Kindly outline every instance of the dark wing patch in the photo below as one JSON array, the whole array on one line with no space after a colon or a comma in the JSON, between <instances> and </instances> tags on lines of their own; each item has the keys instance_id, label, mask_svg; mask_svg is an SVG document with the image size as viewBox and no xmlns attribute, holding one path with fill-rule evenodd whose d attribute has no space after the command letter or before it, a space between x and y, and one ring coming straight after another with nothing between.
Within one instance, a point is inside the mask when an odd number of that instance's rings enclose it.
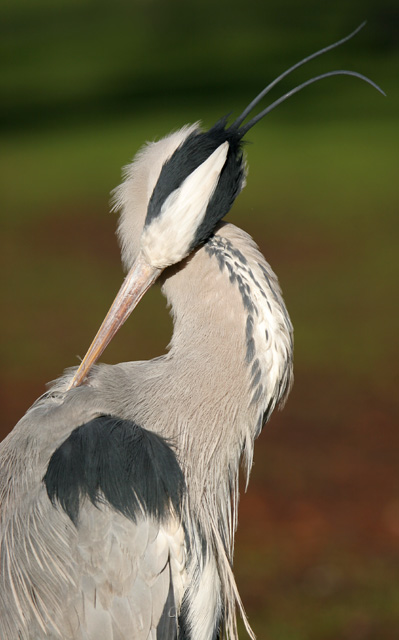
<instances>
[{"instance_id":1,"label":"dark wing patch","mask_svg":"<svg viewBox=\"0 0 399 640\"><path fill-rule=\"evenodd\" d=\"M88 497L93 504L107 503L118 511L134 521L144 512L161 520L169 515L172 509L179 515L184 485L183 475L175 454L170 445L161 437L139 426L132 421L124 420L111 416L103 415L75 429L51 457L44 479L48 495L53 504L58 502L74 523L77 524L81 502Z\"/></svg>"}]
</instances>

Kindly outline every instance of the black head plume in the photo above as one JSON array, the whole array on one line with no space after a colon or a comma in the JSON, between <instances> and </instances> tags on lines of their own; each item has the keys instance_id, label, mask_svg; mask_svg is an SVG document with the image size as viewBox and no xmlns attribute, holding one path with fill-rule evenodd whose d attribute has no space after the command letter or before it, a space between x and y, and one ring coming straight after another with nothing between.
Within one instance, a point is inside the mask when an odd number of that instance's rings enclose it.
<instances>
[{"instance_id":1,"label":"black head plume","mask_svg":"<svg viewBox=\"0 0 399 640\"><path fill-rule=\"evenodd\" d=\"M277 106L307 86L322 79L337 75L347 75L356 77L366 82L385 95L381 88L371 80L358 72L347 70L335 70L313 77L292 89L269 105L245 124L243 122L269 91L284 78L299 67L346 42L356 35L365 24L365 22L346 37L307 56L282 73L258 94L231 125L227 127L227 117L222 118L210 130L203 132L196 130L189 135L164 164L149 202L145 224L150 224L153 219L157 217L165 200L174 190L178 189L186 178L198 167L222 144L227 141L229 145L227 157L216 188L208 204L204 219L197 229L191 245L190 251L203 242L211 235L216 225L228 212L244 184L245 170L242 151L243 137L254 125Z\"/></svg>"},{"instance_id":2,"label":"black head plume","mask_svg":"<svg viewBox=\"0 0 399 640\"><path fill-rule=\"evenodd\" d=\"M372 86L382 94L385 95L384 91L375 83L367 77L357 72L349 70L336 70L313 77L297 86L276 100L255 116L245 125L241 126L244 121L251 112L271 89L279 83L283 79L299 67L348 41L353 37L365 26L366 22L364 22L347 36L332 44L323 48L304 58L285 71L276 78L257 95L232 124L229 128L238 131L241 138L260 120L268 113L287 99L307 86L322 79L337 75L347 75L356 77L364 81Z\"/></svg>"}]
</instances>

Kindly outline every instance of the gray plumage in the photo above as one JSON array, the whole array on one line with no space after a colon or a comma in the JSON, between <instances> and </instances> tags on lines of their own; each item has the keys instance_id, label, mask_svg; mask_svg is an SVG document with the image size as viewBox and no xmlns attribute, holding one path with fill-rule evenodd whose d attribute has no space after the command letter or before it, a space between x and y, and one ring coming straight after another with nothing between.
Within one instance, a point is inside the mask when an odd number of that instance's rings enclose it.
<instances>
[{"instance_id":1,"label":"gray plumage","mask_svg":"<svg viewBox=\"0 0 399 640\"><path fill-rule=\"evenodd\" d=\"M196 640L237 639L236 606L245 617L231 569L237 516L239 462L244 461L248 477L252 462L254 442L274 408L285 400L292 382L292 328L275 275L251 238L243 230L221 221L245 183L245 169L240 140L249 127L240 125L248 113L247 109L227 130L225 119L203 134L198 125L189 126L143 148L126 170L124 183L115 191L115 208L121 211L118 232L128 276L80 368L66 373L33 405L0 446L1 554L0 599L0 637L5 640ZM94 364L110 339L146 290L158 278L173 315L174 330L167 354L149 361L127 362L112 366Z\"/></svg>"},{"instance_id":2,"label":"gray plumage","mask_svg":"<svg viewBox=\"0 0 399 640\"><path fill-rule=\"evenodd\" d=\"M251 466L254 439L272 408L287 394L291 380L292 343L291 328L275 276L250 237L232 224L219 223L213 235L189 257L161 273L162 289L172 309L174 331L167 355L149 361L95 366L86 384L66 391L72 372L68 372L31 408L1 445L2 529L2 557L0 637L11 638L142 639L175 637L178 625L197 640L215 637L223 619L232 639L235 635L235 605L238 595L231 568L237 509L238 464L244 455L248 473ZM146 513L146 504L133 520L102 499L94 506L89 495L83 496L75 524L58 502L49 500L44 479L53 455L78 427L105 415L133 422L167 440L183 472L185 486L179 516L173 507L162 521ZM130 268L137 256L148 199L163 163L197 126L186 128L144 148L127 171L126 179L114 196L121 211L119 230L125 267Z\"/></svg>"}]
</instances>

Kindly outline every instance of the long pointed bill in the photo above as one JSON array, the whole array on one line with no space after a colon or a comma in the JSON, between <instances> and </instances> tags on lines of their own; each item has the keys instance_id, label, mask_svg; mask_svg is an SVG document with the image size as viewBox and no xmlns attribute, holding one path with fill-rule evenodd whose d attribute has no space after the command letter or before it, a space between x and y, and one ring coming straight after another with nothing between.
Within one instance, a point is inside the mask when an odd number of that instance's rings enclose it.
<instances>
[{"instance_id":1,"label":"long pointed bill","mask_svg":"<svg viewBox=\"0 0 399 640\"><path fill-rule=\"evenodd\" d=\"M91 368L101 355L119 329L126 320L145 293L155 281L163 270L152 266L146 262L140 253L126 277L115 299L91 345L73 378L68 389L81 385L87 376Z\"/></svg>"}]
</instances>

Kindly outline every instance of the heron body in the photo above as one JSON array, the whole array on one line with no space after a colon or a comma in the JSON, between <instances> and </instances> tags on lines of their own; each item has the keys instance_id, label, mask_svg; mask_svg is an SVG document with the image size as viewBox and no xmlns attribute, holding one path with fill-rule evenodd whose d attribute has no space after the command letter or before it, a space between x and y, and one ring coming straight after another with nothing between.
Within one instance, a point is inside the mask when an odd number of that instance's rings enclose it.
<instances>
[{"instance_id":1,"label":"heron body","mask_svg":"<svg viewBox=\"0 0 399 640\"><path fill-rule=\"evenodd\" d=\"M119 238L128 275L78 371L68 371L28 411L0 446L1 552L0 601L0 638L7 640L213 640L237 637L235 605L243 612L231 567L237 516L239 464L243 459L249 474L255 440L274 408L285 400L292 382L292 328L275 274L249 235L235 226L221 221L244 185L246 169L241 148L242 136L259 117L241 127L248 109L227 129L225 119L204 133L198 125L187 126L157 142L146 145L126 171L125 180L115 193L115 205L120 211ZM112 366L95 364L100 354L146 290L158 278L171 309L175 328L167 354L149 361L127 362Z\"/></svg>"}]
</instances>

